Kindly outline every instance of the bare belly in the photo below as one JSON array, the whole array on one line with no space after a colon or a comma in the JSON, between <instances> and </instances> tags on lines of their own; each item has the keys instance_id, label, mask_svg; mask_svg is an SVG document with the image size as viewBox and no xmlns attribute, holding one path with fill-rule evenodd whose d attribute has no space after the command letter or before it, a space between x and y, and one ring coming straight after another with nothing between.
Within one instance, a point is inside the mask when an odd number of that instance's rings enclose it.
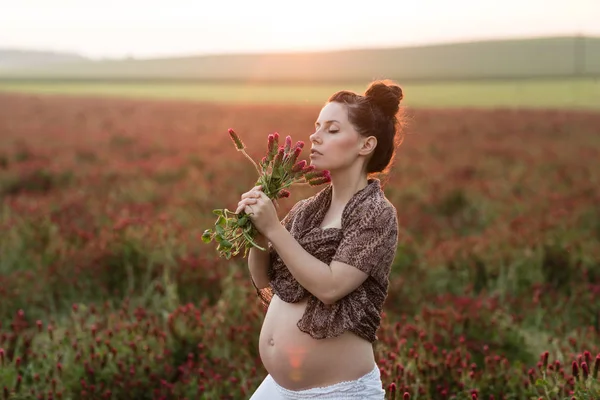
<instances>
[{"instance_id":1,"label":"bare belly","mask_svg":"<svg viewBox=\"0 0 600 400\"><path fill-rule=\"evenodd\" d=\"M371 371L375 365L373 347L371 343L350 332L346 332L339 337L327 339L314 339L309 335L299 330L297 323L301 318L306 307L307 299L297 303L286 303L275 294L271 301L263 323L259 339L259 350L262 362L268 372L278 384L290 390L300 390L331 385L339 382L357 379Z\"/></svg>"}]
</instances>

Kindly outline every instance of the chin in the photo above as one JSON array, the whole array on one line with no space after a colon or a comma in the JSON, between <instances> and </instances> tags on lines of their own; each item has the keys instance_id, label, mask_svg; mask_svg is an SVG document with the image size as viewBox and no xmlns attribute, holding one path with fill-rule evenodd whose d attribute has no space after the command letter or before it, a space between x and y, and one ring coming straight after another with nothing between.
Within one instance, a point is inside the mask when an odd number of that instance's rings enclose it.
<instances>
[{"instance_id":1,"label":"chin","mask_svg":"<svg viewBox=\"0 0 600 400\"><path fill-rule=\"evenodd\" d=\"M309 164L310 165L314 166L315 168L315 170L323 170L327 168L323 168L318 161L316 164L315 162L311 160Z\"/></svg>"}]
</instances>

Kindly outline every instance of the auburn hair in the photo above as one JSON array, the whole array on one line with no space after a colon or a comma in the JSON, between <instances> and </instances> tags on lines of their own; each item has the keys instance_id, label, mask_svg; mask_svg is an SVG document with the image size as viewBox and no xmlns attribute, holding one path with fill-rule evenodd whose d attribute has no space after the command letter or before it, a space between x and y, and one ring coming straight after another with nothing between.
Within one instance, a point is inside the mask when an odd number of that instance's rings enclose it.
<instances>
[{"instance_id":1,"label":"auburn hair","mask_svg":"<svg viewBox=\"0 0 600 400\"><path fill-rule=\"evenodd\" d=\"M329 97L328 102L338 102L346 105L348 110L348 118L358 133L365 137L373 136L377 138L377 145L367 165L366 171L369 175L376 174L387 174L392 166L392 160L396 154L396 150L403 140L403 120L400 110L400 103L403 98L403 92L400 86L389 80L377 80L370 83L363 95L347 90L340 90Z\"/></svg>"}]
</instances>

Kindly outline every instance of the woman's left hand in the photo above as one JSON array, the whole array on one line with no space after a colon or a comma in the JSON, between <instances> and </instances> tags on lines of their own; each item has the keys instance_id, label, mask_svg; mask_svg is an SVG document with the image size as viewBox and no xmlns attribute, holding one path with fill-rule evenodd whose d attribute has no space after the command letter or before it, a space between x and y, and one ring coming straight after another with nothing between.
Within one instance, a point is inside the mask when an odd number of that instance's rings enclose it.
<instances>
[{"instance_id":1,"label":"woman's left hand","mask_svg":"<svg viewBox=\"0 0 600 400\"><path fill-rule=\"evenodd\" d=\"M243 210L248 217L259 232L265 236L267 236L271 229L280 224L276 209L274 203L260 188L255 188L248 193L248 197L239 202L236 210L236 214Z\"/></svg>"}]
</instances>

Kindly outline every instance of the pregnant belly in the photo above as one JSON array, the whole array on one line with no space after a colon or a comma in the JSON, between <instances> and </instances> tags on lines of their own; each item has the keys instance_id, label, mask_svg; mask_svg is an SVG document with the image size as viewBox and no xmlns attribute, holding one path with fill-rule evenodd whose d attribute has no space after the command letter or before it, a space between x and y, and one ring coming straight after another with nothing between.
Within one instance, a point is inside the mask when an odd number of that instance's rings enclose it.
<instances>
[{"instance_id":1,"label":"pregnant belly","mask_svg":"<svg viewBox=\"0 0 600 400\"><path fill-rule=\"evenodd\" d=\"M344 381L355 380L371 371L375 364L372 344L350 332L346 332L339 337L326 339L314 339L309 335L299 330L297 323L302 317L306 307L307 299L297 303L286 303L275 294L272 299L263 323L259 340L259 350L262 362L268 372L278 384L290 390L301 390L329 385Z\"/></svg>"}]
</instances>

